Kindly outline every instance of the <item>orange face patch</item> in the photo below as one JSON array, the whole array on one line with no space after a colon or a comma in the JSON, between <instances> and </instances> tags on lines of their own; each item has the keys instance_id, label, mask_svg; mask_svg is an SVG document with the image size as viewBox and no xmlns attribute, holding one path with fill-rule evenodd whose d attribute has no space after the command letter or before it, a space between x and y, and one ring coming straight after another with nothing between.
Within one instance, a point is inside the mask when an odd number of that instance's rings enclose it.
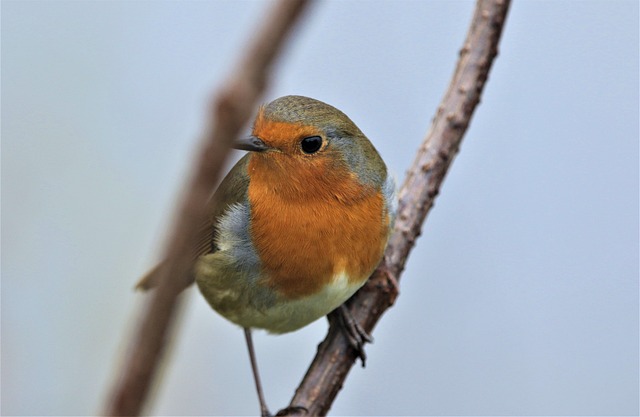
<instances>
[{"instance_id":1,"label":"orange face patch","mask_svg":"<svg viewBox=\"0 0 640 417\"><path fill-rule=\"evenodd\" d=\"M297 299L320 292L335 275L344 273L352 284L361 284L377 265L382 257L388 234L388 218L383 197L379 189L361 184L337 151L329 149L305 156L300 147L300 139L311 136L322 136L322 132L316 127L270 120L264 116L264 111L260 109L254 125L253 134L281 152L264 152L251 155L247 170L250 177L248 196L251 207L251 237L262 262L263 276L259 283L272 289L287 299Z\"/></svg>"},{"instance_id":2,"label":"orange face patch","mask_svg":"<svg viewBox=\"0 0 640 417\"><path fill-rule=\"evenodd\" d=\"M298 124L268 120L264 115L264 110L260 109L255 121L252 133L270 146L279 149L284 152L292 153L296 151L299 146L299 141L305 137L314 136L321 136L322 132L315 127Z\"/></svg>"}]
</instances>

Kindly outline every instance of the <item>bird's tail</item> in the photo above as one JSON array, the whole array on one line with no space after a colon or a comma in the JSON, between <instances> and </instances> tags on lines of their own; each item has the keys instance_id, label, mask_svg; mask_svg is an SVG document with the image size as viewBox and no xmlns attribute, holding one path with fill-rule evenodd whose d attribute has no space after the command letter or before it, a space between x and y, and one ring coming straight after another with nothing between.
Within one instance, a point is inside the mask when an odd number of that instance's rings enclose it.
<instances>
[{"instance_id":1,"label":"bird's tail","mask_svg":"<svg viewBox=\"0 0 640 417\"><path fill-rule=\"evenodd\" d=\"M140 279L135 286L135 290L142 291L146 291L155 287L159 284L160 273L163 267L164 263L165 262L161 262L153 268Z\"/></svg>"},{"instance_id":2,"label":"bird's tail","mask_svg":"<svg viewBox=\"0 0 640 417\"><path fill-rule=\"evenodd\" d=\"M150 290L156 288L160 284L160 280L163 272L167 265L165 261L158 264L147 273L139 280L135 286L135 290L141 291L145 291ZM195 277L192 272L190 279L186 282L184 284L183 288L180 289L181 291L187 288L195 282Z\"/></svg>"}]
</instances>

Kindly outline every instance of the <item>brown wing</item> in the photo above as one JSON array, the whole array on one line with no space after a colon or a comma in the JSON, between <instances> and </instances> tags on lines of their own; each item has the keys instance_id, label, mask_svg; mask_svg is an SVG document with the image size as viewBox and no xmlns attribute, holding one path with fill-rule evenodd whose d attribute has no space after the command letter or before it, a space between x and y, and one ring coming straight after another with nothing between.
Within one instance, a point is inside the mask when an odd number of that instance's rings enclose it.
<instances>
[{"instance_id":1,"label":"brown wing","mask_svg":"<svg viewBox=\"0 0 640 417\"><path fill-rule=\"evenodd\" d=\"M251 154L249 153L238 161L223 180L209 202L211 216L204 222L198 237L198 242L194 250L194 260L203 255L214 252L218 250L215 243L217 234L217 226L218 220L229 207L235 204L247 204L247 193L249 182L249 178L247 172L247 167ZM155 287L164 262L161 262L140 279L135 288L139 290L146 290Z\"/></svg>"}]
</instances>

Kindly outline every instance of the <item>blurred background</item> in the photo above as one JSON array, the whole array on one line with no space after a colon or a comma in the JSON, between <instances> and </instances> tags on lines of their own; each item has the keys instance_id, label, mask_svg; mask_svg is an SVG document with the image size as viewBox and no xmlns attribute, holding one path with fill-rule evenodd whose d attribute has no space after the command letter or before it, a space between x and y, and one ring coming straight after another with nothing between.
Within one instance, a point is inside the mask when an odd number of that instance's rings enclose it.
<instances>
[{"instance_id":1,"label":"blurred background","mask_svg":"<svg viewBox=\"0 0 640 417\"><path fill-rule=\"evenodd\" d=\"M496 62L478 110L402 277L401 295L376 328L366 369L354 367L330 413L334 415L633 415L638 413L638 89L638 1L533 2L514 1ZM235 63L239 50L264 16L267 4L262 1L135 2L1 1L2 63L2 322L2 415L85 415L99 412L145 295L133 292L133 284L157 259L203 125L207 100ZM450 79L475 4L469 1L325 1L314 5L291 38L264 102L288 93L311 96L339 107L369 136L401 182ZM213 313L200 295L191 288L155 400L146 412L159 415L257 415L258 407L242 332ZM278 337L257 333L256 348L268 403L273 411L287 404L326 331L325 319L299 332Z\"/></svg>"}]
</instances>

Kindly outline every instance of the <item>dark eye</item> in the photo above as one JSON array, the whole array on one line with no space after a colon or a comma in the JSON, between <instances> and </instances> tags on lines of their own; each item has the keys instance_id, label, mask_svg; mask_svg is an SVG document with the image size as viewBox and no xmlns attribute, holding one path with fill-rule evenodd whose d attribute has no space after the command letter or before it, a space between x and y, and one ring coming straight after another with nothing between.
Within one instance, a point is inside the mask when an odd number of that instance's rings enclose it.
<instances>
[{"instance_id":1,"label":"dark eye","mask_svg":"<svg viewBox=\"0 0 640 417\"><path fill-rule=\"evenodd\" d=\"M312 154L316 152L321 148L322 144L322 137L318 136L305 137L307 138L302 139L301 144L302 151L308 154Z\"/></svg>"}]
</instances>

